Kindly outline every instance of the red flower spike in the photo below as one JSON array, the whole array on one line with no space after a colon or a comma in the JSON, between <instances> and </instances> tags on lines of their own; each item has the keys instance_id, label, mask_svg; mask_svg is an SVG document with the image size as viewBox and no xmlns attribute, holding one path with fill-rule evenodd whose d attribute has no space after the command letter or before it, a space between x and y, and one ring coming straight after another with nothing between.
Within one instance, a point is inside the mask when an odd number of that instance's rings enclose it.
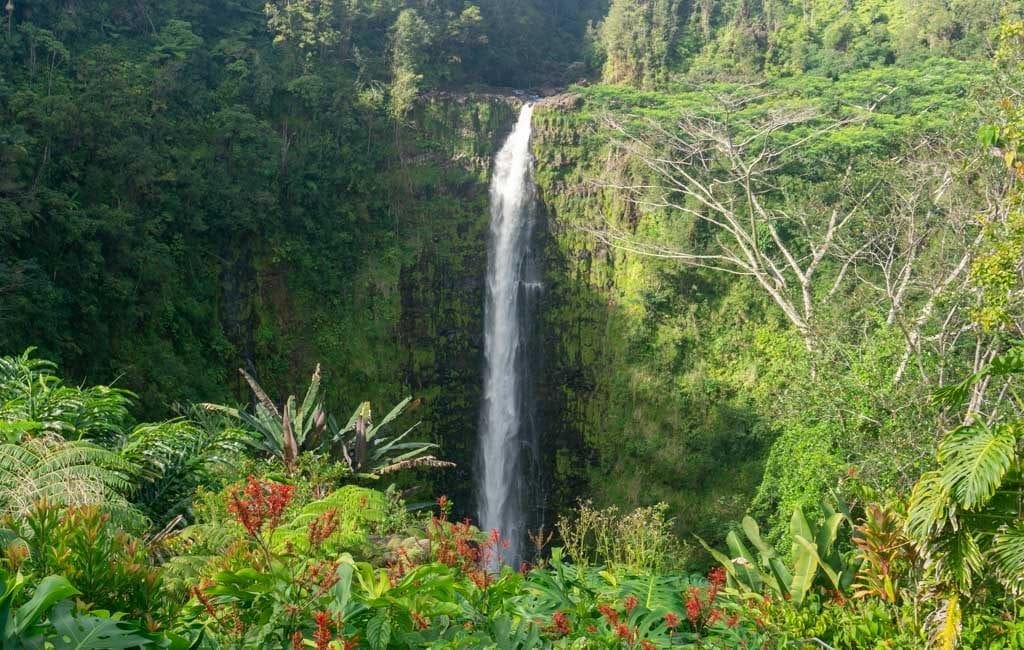
<instances>
[{"instance_id":1,"label":"red flower spike","mask_svg":"<svg viewBox=\"0 0 1024 650\"><path fill-rule=\"evenodd\" d=\"M619 615L617 611L609 605L605 604L598 605L599 612L603 615L610 625L614 626L619 623Z\"/></svg>"},{"instance_id":2,"label":"red flower spike","mask_svg":"<svg viewBox=\"0 0 1024 650\"><path fill-rule=\"evenodd\" d=\"M308 539L309 545L312 550L319 550L323 544L337 529L340 524L337 514L337 509L332 508L326 511L311 521L308 527Z\"/></svg>"},{"instance_id":3,"label":"red flower spike","mask_svg":"<svg viewBox=\"0 0 1024 650\"><path fill-rule=\"evenodd\" d=\"M664 620L667 628L673 632L678 626L680 622L680 619L678 615L672 612L667 612L664 616Z\"/></svg>"},{"instance_id":4,"label":"red flower spike","mask_svg":"<svg viewBox=\"0 0 1024 650\"><path fill-rule=\"evenodd\" d=\"M616 635L625 642L632 644L636 635L636 631L627 624L625 623L620 623L614 626Z\"/></svg>"},{"instance_id":5,"label":"red flower spike","mask_svg":"<svg viewBox=\"0 0 1024 650\"><path fill-rule=\"evenodd\" d=\"M693 626L696 628L700 620L702 608L700 597L700 593L696 587L689 588L689 594L685 604L687 616Z\"/></svg>"},{"instance_id":6,"label":"red flower spike","mask_svg":"<svg viewBox=\"0 0 1024 650\"><path fill-rule=\"evenodd\" d=\"M267 481L260 481L249 475L245 487L234 486L228 490L228 509L252 537L258 536L264 527L275 528L279 525L284 512L292 498L294 490L293 486Z\"/></svg>"},{"instance_id":7,"label":"red flower spike","mask_svg":"<svg viewBox=\"0 0 1024 650\"><path fill-rule=\"evenodd\" d=\"M567 615L563 612L555 612L552 616L551 625L544 630L548 632L560 636L565 636L571 633L572 630L570 622Z\"/></svg>"},{"instance_id":8,"label":"red flower spike","mask_svg":"<svg viewBox=\"0 0 1024 650\"><path fill-rule=\"evenodd\" d=\"M314 634L314 639L317 650L329 650L333 636L331 628L332 624L330 612L320 611L314 614L314 620L316 624L316 630Z\"/></svg>"},{"instance_id":9,"label":"red flower spike","mask_svg":"<svg viewBox=\"0 0 1024 650\"><path fill-rule=\"evenodd\" d=\"M719 620L722 618L723 614L722 610L714 609L709 615L705 624L708 626L712 626Z\"/></svg>"},{"instance_id":10,"label":"red flower spike","mask_svg":"<svg viewBox=\"0 0 1024 650\"><path fill-rule=\"evenodd\" d=\"M638 604L638 600L636 596L632 595L628 595L624 600L624 608L627 615L631 614Z\"/></svg>"}]
</instances>

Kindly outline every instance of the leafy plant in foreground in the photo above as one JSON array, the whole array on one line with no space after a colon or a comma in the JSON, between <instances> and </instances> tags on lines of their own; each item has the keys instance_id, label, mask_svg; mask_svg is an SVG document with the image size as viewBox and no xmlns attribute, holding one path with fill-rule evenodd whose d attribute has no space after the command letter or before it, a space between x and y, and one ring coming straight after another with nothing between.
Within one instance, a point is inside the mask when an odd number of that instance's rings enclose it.
<instances>
[{"instance_id":1,"label":"leafy plant in foreground","mask_svg":"<svg viewBox=\"0 0 1024 650\"><path fill-rule=\"evenodd\" d=\"M1006 384L1018 410L990 423L972 413L967 423L953 430L940 443L937 457L939 468L921 476L912 491L906 527L936 577L966 594L976 581L989 579L991 571L1008 590L1019 590L1024 584L1024 511L1019 497L1024 487L1021 445L1024 438L1024 403L1010 384ZM950 406L963 406L975 384L986 379L1024 376L1024 344L1017 344L967 380L940 393L938 398Z\"/></svg>"},{"instance_id":2,"label":"leafy plant in foreground","mask_svg":"<svg viewBox=\"0 0 1024 650\"><path fill-rule=\"evenodd\" d=\"M766 589L778 597L791 599L794 604L800 605L815 587L827 586L840 593L850 587L859 567L859 562L850 562L840 551L837 545L839 528L845 523L849 525L849 515L839 512L826 503L822 503L823 521L820 525L807 518L800 507L795 508L790 522L790 532L793 539L792 554L792 569L787 567L775 549L762 539L757 523L749 515L742 520L741 529L748 543L753 546L757 554L752 553L736 531L730 531L725 540L733 558L728 557L701 541L704 546L727 571L731 582L745 589L759 593Z\"/></svg>"},{"instance_id":3,"label":"leafy plant in foreground","mask_svg":"<svg viewBox=\"0 0 1024 650\"><path fill-rule=\"evenodd\" d=\"M11 575L0 570L0 647L11 650L38 648L49 648L83 650L115 650L153 646L173 647L168 639L143 634L131 625L106 616L76 614L69 599L79 593L68 580L60 576L48 576L35 585L32 598L20 606L15 605L18 598L29 585L24 576L19 573Z\"/></svg>"}]
</instances>

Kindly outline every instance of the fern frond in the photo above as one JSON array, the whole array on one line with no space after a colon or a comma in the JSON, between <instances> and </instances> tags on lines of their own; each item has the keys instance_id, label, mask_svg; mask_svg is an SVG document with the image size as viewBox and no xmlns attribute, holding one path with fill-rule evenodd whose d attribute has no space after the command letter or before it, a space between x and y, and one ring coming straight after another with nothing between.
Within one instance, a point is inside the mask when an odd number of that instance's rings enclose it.
<instances>
[{"instance_id":1,"label":"fern frond","mask_svg":"<svg viewBox=\"0 0 1024 650\"><path fill-rule=\"evenodd\" d=\"M66 441L54 435L41 438L30 438L19 444L0 444L0 513L18 516L28 512L41 500L60 506L107 504L128 507L123 495L129 486L125 471L131 467L115 453L93 444L81 441Z\"/></svg>"},{"instance_id":2,"label":"fern frond","mask_svg":"<svg viewBox=\"0 0 1024 650\"><path fill-rule=\"evenodd\" d=\"M164 422L139 425L132 430L121 450L121 456L136 468L132 476L135 485L133 493L138 502L155 521L162 522L189 509L196 486L213 484L215 469L232 464L240 453L247 437L236 428L203 428L182 417Z\"/></svg>"},{"instance_id":3,"label":"fern frond","mask_svg":"<svg viewBox=\"0 0 1024 650\"><path fill-rule=\"evenodd\" d=\"M961 427L949 435L940 445L938 459L943 466L942 479L958 503L967 510L975 510L981 507L994 495L1007 471L1013 466L1016 450L1016 437L1013 428L1003 425L990 428L979 421L972 425Z\"/></svg>"},{"instance_id":4,"label":"fern frond","mask_svg":"<svg viewBox=\"0 0 1024 650\"><path fill-rule=\"evenodd\" d=\"M1019 591L1024 584L1024 521L1019 520L1013 525L1005 528L993 537L990 555L999 577L1003 584L1015 591Z\"/></svg>"}]
</instances>

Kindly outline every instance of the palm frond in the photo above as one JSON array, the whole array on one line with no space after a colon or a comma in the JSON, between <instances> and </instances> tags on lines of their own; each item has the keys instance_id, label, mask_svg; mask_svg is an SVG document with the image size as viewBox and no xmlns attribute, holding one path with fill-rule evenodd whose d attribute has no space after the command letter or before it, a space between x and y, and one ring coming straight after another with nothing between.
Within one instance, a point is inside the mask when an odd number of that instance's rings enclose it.
<instances>
[{"instance_id":1,"label":"palm frond","mask_svg":"<svg viewBox=\"0 0 1024 650\"><path fill-rule=\"evenodd\" d=\"M1012 427L1001 424L989 429L981 420L970 425L961 427L949 434L939 447L938 461L943 465L942 479L958 503L964 508L970 510L978 509L990 499L999 487L1005 474L1013 465L1016 452L1016 436Z\"/></svg>"},{"instance_id":2,"label":"palm frond","mask_svg":"<svg viewBox=\"0 0 1024 650\"><path fill-rule=\"evenodd\" d=\"M991 558L1001 582L1018 593L1024 585L1024 521L1019 520L1011 526L1007 526L993 537L990 553Z\"/></svg>"},{"instance_id":3,"label":"palm frond","mask_svg":"<svg viewBox=\"0 0 1024 650\"><path fill-rule=\"evenodd\" d=\"M182 417L168 421L139 425L132 430L121 450L121 456L131 463L134 469L132 476L136 486L133 495L149 516L159 523L189 511L196 487L215 483L214 474L218 468L227 467L236 460L248 438L247 434L236 428L226 427L204 428Z\"/></svg>"}]
</instances>

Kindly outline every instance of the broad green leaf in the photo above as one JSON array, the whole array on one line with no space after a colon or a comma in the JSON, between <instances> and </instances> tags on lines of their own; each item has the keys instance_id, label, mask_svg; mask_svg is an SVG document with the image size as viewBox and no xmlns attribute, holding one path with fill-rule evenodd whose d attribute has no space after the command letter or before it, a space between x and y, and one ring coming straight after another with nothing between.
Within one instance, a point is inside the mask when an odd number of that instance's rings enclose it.
<instances>
[{"instance_id":1,"label":"broad green leaf","mask_svg":"<svg viewBox=\"0 0 1024 650\"><path fill-rule=\"evenodd\" d=\"M20 634L33 625L39 622L56 603L71 597L80 593L67 579L61 576L52 575L44 578L37 586L34 595L30 601L18 608L14 618L13 630L15 634Z\"/></svg>"},{"instance_id":2,"label":"broad green leaf","mask_svg":"<svg viewBox=\"0 0 1024 650\"><path fill-rule=\"evenodd\" d=\"M392 629L392 624L390 619L387 614L386 610L382 610L367 622L366 629L367 640L370 646L374 650L384 650L390 644Z\"/></svg>"},{"instance_id":3,"label":"broad green leaf","mask_svg":"<svg viewBox=\"0 0 1024 650\"><path fill-rule=\"evenodd\" d=\"M55 608L50 622L59 636L52 640L58 650L123 650L153 645L153 641L142 635L128 624L116 620L94 616L72 616L70 602L63 602Z\"/></svg>"}]
</instances>

